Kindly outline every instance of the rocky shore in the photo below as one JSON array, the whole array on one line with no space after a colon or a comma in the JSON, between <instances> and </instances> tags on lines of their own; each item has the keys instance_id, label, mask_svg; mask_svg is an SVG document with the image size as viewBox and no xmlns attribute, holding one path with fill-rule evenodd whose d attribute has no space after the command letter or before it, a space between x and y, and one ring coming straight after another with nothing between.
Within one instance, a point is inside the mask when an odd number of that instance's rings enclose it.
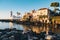
<instances>
[{"instance_id":1,"label":"rocky shore","mask_svg":"<svg viewBox=\"0 0 60 40\"><path fill-rule=\"evenodd\" d=\"M22 30L18 30L15 28L11 29L7 28L8 29L0 30L0 40L27 40L27 36L22 34Z\"/></svg>"},{"instance_id":2,"label":"rocky shore","mask_svg":"<svg viewBox=\"0 0 60 40\"><path fill-rule=\"evenodd\" d=\"M4 30L0 29L0 40L47 40L47 36L48 38L49 39L50 37L50 40L60 40L60 35L58 34L56 34L50 31L49 30L48 35L45 33L47 32L42 32L38 34L37 34L34 32L30 30L26 32L23 32L23 30L18 30L15 28L11 29L7 28L6 29L2 29Z\"/></svg>"}]
</instances>

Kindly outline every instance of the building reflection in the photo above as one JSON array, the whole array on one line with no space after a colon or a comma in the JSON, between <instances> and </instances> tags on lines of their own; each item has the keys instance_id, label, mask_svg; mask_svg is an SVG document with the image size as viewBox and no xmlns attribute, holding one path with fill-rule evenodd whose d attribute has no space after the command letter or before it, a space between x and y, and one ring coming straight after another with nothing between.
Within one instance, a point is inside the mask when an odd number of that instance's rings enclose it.
<instances>
[{"instance_id":1,"label":"building reflection","mask_svg":"<svg viewBox=\"0 0 60 40\"><path fill-rule=\"evenodd\" d=\"M30 28L33 32L40 33L41 32L46 31L47 35L48 34L49 28L46 26L47 27L43 26L28 26L24 25L23 28L24 26L24 31L28 31Z\"/></svg>"},{"instance_id":2,"label":"building reflection","mask_svg":"<svg viewBox=\"0 0 60 40\"><path fill-rule=\"evenodd\" d=\"M59 34L60 34L60 29L57 25L57 27L52 26L54 27L50 28L52 29L52 32Z\"/></svg>"},{"instance_id":3,"label":"building reflection","mask_svg":"<svg viewBox=\"0 0 60 40\"><path fill-rule=\"evenodd\" d=\"M25 33L29 30L31 29L26 25L22 25L23 29L23 33Z\"/></svg>"},{"instance_id":4,"label":"building reflection","mask_svg":"<svg viewBox=\"0 0 60 40\"><path fill-rule=\"evenodd\" d=\"M24 25L23 24L24 30L25 32L29 30L29 29L33 31L33 32L40 33L45 31L47 35L49 31L51 31L55 33L60 33L60 28L55 28L54 26L50 27L49 25L43 26L34 26L28 25L30 26Z\"/></svg>"},{"instance_id":5,"label":"building reflection","mask_svg":"<svg viewBox=\"0 0 60 40\"><path fill-rule=\"evenodd\" d=\"M17 30L24 30L22 31L26 32L30 30L32 30L32 31L37 33L37 34L45 31L46 33L47 35L49 31L51 31L55 33L60 34L60 29L57 25L57 27L53 26L50 27L49 25L38 26L26 25L21 25L23 26L19 25L21 26L15 26L19 29ZM11 30L14 26L15 25L11 22L9 22L9 27Z\"/></svg>"},{"instance_id":6,"label":"building reflection","mask_svg":"<svg viewBox=\"0 0 60 40\"><path fill-rule=\"evenodd\" d=\"M32 26L31 30L34 32L39 33L40 33L40 28L36 26Z\"/></svg>"},{"instance_id":7,"label":"building reflection","mask_svg":"<svg viewBox=\"0 0 60 40\"><path fill-rule=\"evenodd\" d=\"M49 30L49 26L47 24L46 29L46 34L48 34Z\"/></svg>"}]
</instances>

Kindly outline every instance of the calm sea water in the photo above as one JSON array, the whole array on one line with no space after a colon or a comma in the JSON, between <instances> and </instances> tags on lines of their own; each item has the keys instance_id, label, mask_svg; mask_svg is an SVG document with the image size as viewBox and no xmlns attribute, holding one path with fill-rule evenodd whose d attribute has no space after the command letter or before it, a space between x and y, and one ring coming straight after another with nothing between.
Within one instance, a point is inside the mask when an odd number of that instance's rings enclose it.
<instances>
[{"instance_id":1,"label":"calm sea water","mask_svg":"<svg viewBox=\"0 0 60 40\"><path fill-rule=\"evenodd\" d=\"M0 22L0 29L11 28L15 28L19 30L23 30L24 29L22 25L17 24L10 22Z\"/></svg>"},{"instance_id":2,"label":"calm sea water","mask_svg":"<svg viewBox=\"0 0 60 40\"><path fill-rule=\"evenodd\" d=\"M60 28L56 26L57 27L51 26L51 27L47 25L45 26L36 26L28 25L30 26L26 25L23 25L17 24L10 22L0 22L0 29L11 28L15 28L19 30L22 30L26 31L31 30L34 32L39 33L43 31L46 31L47 35L49 30L50 31L51 31L55 33L60 34Z\"/></svg>"}]
</instances>

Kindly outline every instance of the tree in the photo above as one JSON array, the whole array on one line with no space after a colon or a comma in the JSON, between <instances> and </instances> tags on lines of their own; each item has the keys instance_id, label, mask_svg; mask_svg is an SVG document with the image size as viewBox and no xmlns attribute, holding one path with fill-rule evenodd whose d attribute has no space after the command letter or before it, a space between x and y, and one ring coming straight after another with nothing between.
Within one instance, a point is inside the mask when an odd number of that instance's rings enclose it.
<instances>
[{"instance_id":1,"label":"tree","mask_svg":"<svg viewBox=\"0 0 60 40\"><path fill-rule=\"evenodd\" d=\"M17 12L17 15L20 15L22 13Z\"/></svg>"},{"instance_id":2,"label":"tree","mask_svg":"<svg viewBox=\"0 0 60 40\"><path fill-rule=\"evenodd\" d=\"M53 7L59 7L59 2L52 2L50 6Z\"/></svg>"},{"instance_id":3,"label":"tree","mask_svg":"<svg viewBox=\"0 0 60 40\"><path fill-rule=\"evenodd\" d=\"M54 11L55 13L58 6L59 8L59 2L52 2L50 6L53 7L54 7Z\"/></svg>"}]
</instances>

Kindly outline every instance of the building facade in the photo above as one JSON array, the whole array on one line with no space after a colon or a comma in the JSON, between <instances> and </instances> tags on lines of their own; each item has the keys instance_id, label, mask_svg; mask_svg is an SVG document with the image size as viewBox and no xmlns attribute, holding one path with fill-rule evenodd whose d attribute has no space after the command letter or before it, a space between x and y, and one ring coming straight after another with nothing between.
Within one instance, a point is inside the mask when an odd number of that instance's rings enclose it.
<instances>
[{"instance_id":1,"label":"building facade","mask_svg":"<svg viewBox=\"0 0 60 40\"><path fill-rule=\"evenodd\" d=\"M30 18L28 17L31 16L31 21L39 21L45 23L49 23L49 19L51 11L50 9L46 8L40 8L42 9L34 10L30 11L28 15L28 13L25 14L26 18Z\"/></svg>"},{"instance_id":2,"label":"building facade","mask_svg":"<svg viewBox=\"0 0 60 40\"><path fill-rule=\"evenodd\" d=\"M32 13L34 21L35 20L40 21L45 23L46 21L48 24L49 20L50 10L47 8L42 8L38 10L37 10L33 13Z\"/></svg>"}]
</instances>

